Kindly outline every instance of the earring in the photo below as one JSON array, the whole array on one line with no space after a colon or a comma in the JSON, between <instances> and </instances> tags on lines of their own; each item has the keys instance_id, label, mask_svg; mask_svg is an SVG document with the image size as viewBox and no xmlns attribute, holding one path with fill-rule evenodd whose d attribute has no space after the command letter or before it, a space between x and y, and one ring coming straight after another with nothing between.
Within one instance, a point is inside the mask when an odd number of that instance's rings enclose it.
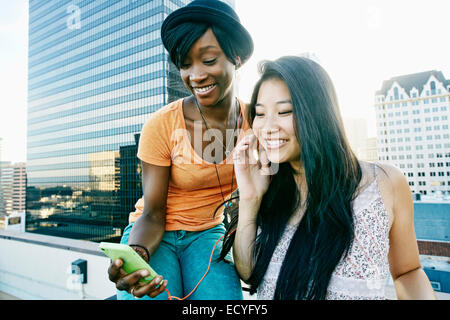
<instances>
[{"instance_id":1,"label":"earring","mask_svg":"<svg viewBox=\"0 0 450 320\"><path fill-rule=\"evenodd\" d=\"M238 56L236 57L237 61L236 67L240 67L241 65L241 60L240 56Z\"/></svg>"}]
</instances>

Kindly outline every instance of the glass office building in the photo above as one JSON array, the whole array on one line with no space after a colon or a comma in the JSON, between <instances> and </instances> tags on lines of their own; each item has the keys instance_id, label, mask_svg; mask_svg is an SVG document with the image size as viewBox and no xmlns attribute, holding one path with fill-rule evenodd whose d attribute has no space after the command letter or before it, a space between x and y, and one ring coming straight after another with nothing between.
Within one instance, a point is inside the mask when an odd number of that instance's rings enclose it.
<instances>
[{"instance_id":1,"label":"glass office building","mask_svg":"<svg viewBox=\"0 0 450 320\"><path fill-rule=\"evenodd\" d=\"M160 38L160 29L163 19L171 12L191 1L184 0L29 0L28 114L26 231L30 232L95 241L117 241L128 222L128 213L134 209L134 203L142 194L140 176L140 166L136 153L141 127L150 114L170 102L188 94L181 82L178 71L170 62Z\"/></svg>"}]
</instances>

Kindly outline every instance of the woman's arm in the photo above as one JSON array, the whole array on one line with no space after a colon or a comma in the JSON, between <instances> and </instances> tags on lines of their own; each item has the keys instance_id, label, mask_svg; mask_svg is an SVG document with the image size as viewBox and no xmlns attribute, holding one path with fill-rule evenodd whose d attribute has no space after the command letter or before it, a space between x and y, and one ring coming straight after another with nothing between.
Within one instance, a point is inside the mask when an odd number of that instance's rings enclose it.
<instances>
[{"instance_id":1,"label":"woman's arm","mask_svg":"<svg viewBox=\"0 0 450 320\"><path fill-rule=\"evenodd\" d=\"M147 249L151 257L158 247L165 232L165 212L168 189L170 171L170 167L161 167L142 162L143 170L142 181L143 179L144 207L143 213L138 219L133 226L129 237L128 244L135 244L143 246ZM133 294L137 297L141 297L148 295L153 298L163 292L167 285L167 279L158 288L158 285L163 278L159 275L149 283L145 285L139 283L140 279L148 275L148 271L140 270L127 275L121 268L123 263L121 259L112 261L108 271L109 279L116 284L117 289L126 291Z\"/></svg>"},{"instance_id":2,"label":"woman's arm","mask_svg":"<svg viewBox=\"0 0 450 320\"><path fill-rule=\"evenodd\" d=\"M241 278L246 282L250 276L253 269L254 263L253 259L254 243L256 236L257 228L256 219L260 204L260 200L240 200L239 205L239 215L235 238L233 246L233 255L236 269Z\"/></svg>"},{"instance_id":3,"label":"woman's arm","mask_svg":"<svg viewBox=\"0 0 450 320\"><path fill-rule=\"evenodd\" d=\"M233 247L233 255L236 268L240 276L244 281L248 280L252 272L254 264L253 258L254 246L257 230L257 226L256 221L262 199L269 186L269 176L270 172L269 163L267 156L264 150L259 151L260 163L253 158L256 145L256 136L252 134L243 138L235 148L234 159L236 178L239 190L239 207L238 222Z\"/></svg>"},{"instance_id":4,"label":"woman's arm","mask_svg":"<svg viewBox=\"0 0 450 320\"><path fill-rule=\"evenodd\" d=\"M152 165L142 161L142 178L144 201L144 209L142 214L135 222L131 230L128 243L141 245L148 249L150 256L156 251L161 241L165 231L165 226L166 204L168 191L170 171L170 167L165 167Z\"/></svg>"},{"instance_id":5,"label":"woman's arm","mask_svg":"<svg viewBox=\"0 0 450 320\"><path fill-rule=\"evenodd\" d=\"M426 275L421 266L418 247L414 227L413 202L411 192L406 178L399 170L394 167L384 165L383 167L388 175L393 192L393 208L394 220L390 232L390 245L389 256L390 270L394 283L398 299L413 299L417 300L430 299L436 299L436 296Z\"/></svg>"}]
</instances>

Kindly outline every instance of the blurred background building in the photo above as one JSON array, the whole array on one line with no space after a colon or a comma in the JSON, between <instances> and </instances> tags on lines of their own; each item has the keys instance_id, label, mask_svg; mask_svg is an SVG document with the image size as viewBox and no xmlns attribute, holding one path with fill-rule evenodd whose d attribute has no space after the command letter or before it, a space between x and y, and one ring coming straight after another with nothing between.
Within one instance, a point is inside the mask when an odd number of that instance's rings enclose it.
<instances>
[{"instance_id":1,"label":"blurred background building","mask_svg":"<svg viewBox=\"0 0 450 320\"><path fill-rule=\"evenodd\" d=\"M15 212L21 212L25 210L26 175L26 168L25 163L20 163L0 162L0 188L1 192L0 201L0 216L9 215Z\"/></svg>"},{"instance_id":2,"label":"blurred background building","mask_svg":"<svg viewBox=\"0 0 450 320\"><path fill-rule=\"evenodd\" d=\"M349 142L350 146L355 154L359 160L374 162L378 161L377 142L377 137L368 137L367 121L362 118L354 118L344 117L343 119L346 135Z\"/></svg>"}]
</instances>

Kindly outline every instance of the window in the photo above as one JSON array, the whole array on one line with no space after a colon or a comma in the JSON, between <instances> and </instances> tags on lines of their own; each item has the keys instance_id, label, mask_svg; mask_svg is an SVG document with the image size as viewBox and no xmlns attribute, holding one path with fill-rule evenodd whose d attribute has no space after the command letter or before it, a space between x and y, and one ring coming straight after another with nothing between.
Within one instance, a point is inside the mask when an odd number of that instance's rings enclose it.
<instances>
[{"instance_id":1,"label":"window","mask_svg":"<svg viewBox=\"0 0 450 320\"><path fill-rule=\"evenodd\" d=\"M434 81L431 81L430 83L431 95L435 95L436 93L436 85Z\"/></svg>"}]
</instances>

